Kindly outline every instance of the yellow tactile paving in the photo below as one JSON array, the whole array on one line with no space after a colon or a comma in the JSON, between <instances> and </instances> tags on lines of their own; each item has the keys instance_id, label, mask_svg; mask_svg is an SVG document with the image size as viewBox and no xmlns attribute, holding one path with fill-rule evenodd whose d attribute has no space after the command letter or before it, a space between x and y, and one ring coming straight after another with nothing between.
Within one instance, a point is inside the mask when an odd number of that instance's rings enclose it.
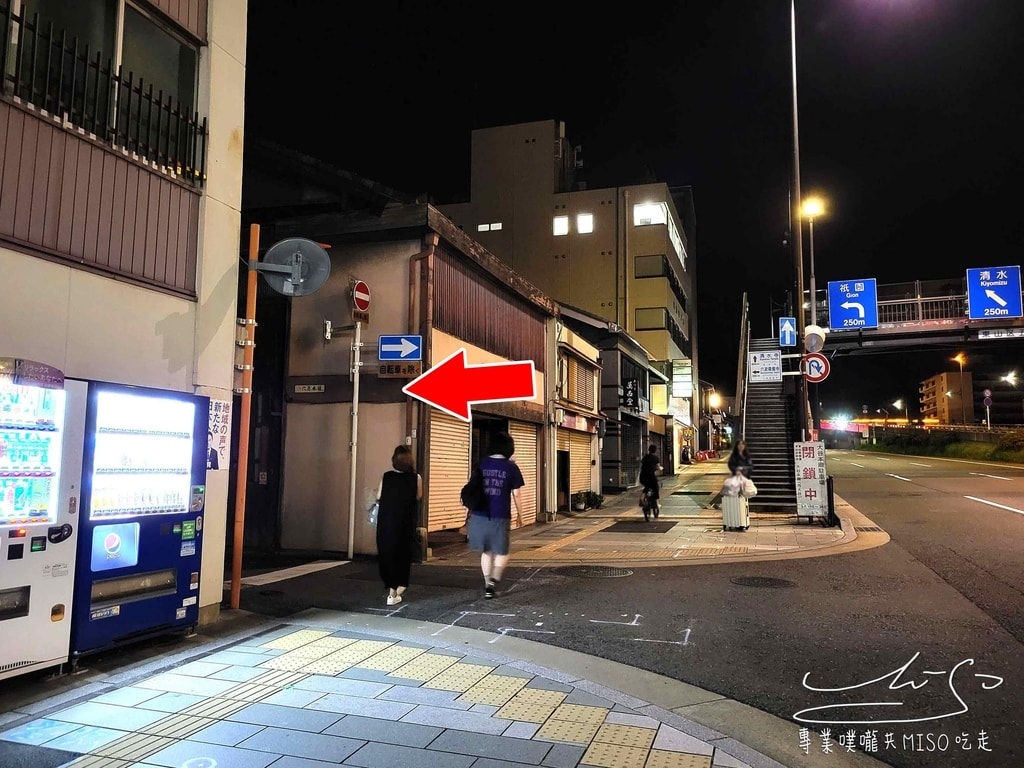
<instances>
[{"instance_id":1,"label":"yellow tactile paving","mask_svg":"<svg viewBox=\"0 0 1024 768\"><path fill-rule=\"evenodd\" d=\"M182 713L224 720L250 704L244 700L233 700L222 698L209 698L192 705L183 710Z\"/></svg>"},{"instance_id":2,"label":"yellow tactile paving","mask_svg":"<svg viewBox=\"0 0 1024 768\"><path fill-rule=\"evenodd\" d=\"M143 762L145 758L176 743L176 739L159 736L131 733L92 750L94 754L101 755L108 758L113 758L135 762Z\"/></svg>"},{"instance_id":3,"label":"yellow tactile paving","mask_svg":"<svg viewBox=\"0 0 1024 768\"><path fill-rule=\"evenodd\" d=\"M560 538L556 541L538 548L537 552L544 552L550 554L550 552L578 542L614 524L615 520L611 520L587 528L576 533Z\"/></svg>"},{"instance_id":4,"label":"yellow tactile paving","mask_svg":"<svg viewBox=\"0 0 1024 768\"><path fill-rule=\"evenodd\" d=\"M600 742L593 742L589 747L580 762L580 766L597 766L601 768L645 768L649 750L636 747L631 747Z\"/></svg>"},{"instance_id":5,"label":"yellow tactile paving","mask_svg":"<svg viewBox=\"0 0 1024 768\"><path fill-rule=\"evenodd\" d=\"M458 661L458 657L426 652L420 655L391 672L392 676L422 681L426 681L434 677L446 668Z\"/></svg>"},{"instance_id":6,"label":"yellow tactile paving","mask_svg":"<svg viewBox=\"0 0 1024 768\"><path fill-rule=\"evenodd\" d=\"M500 707L512 698L529 680L525 678L492 674L488 674L457 698L457 700Z\"/></svg>"},{"instance_id":7,"label":"yellow tactile paving","mask_svg":"<svg viewBox=\"0 0 1024 768\"><path fill-rule=\"evenodd\" d=\"M245 682L248 684L272 686L281 688L292 686L308 677L306 673L302 673L280 670L269 670Z\"/></svg>"},{"instance_id":8,"label":"yellow tactile paving","mask_svg":"<svg viewBox=\"0 0 1024 768\"><path fill-rule=\"evenodd\" d=\"M495 667L482 665L457 662L444 670L436 676L425 683L422 687L462 693L466 691L486 675L492 671Z\"/></svg>"},{"instance_id":9,"label":"yellow tactile paving","mask_svg":"<svg viewBox=\"0 0 1024 768\"><path fill-rule=\"evenodd\" d=\"M291 650L286 655L304 657L314 659L323 657L353 644L358 641L352 638L330 637L325 637Z\"/></svg>"},{"instance_id":10,"label":"yellow tactile paving","mask_svg":"<svg viewBox=\"0 0 1024 768\"><path fill-rule=\"evenodd\" d=\"M305 669L316 657L289 652L277 657L269 659L259 665L260 668L282 670L295 672ZM326 651L323 655L329 655Z\"/></svg>"},{"instance_id":11,"label":"yellow tactile paving","mask_svg":"<svg viewBox=\"0 0 1024 768\"><path fill-rule=\"evenodd\" d=\"M712 768L712 756L653 749L651 750L644 768Z\"/></svg>"},{"instance_id":12,"label":"yellow tactile paving","mask_svg":"<svg viewBox=\"0 0 1024 768\"><path fill-rule=\"evenodd\" d=\"M276 693L281 689L276 686L270 686L247 683L243 683L228 690L220 694L220 697L230 699L247 702L256 702Z\"/></svg>"},{"instance_id":13,"label":"yellow tactile paving","mask_svg":"<svg viewBox=\"0 0 1024 768\"><path fill-rule=\"evenodd\" d=\"M542 723L546 721L565 698L566 693L541 689L523 688L504 705L499 711L495 713L495 717L535 723Z\"/></svg>"},{"instance_id":14,"label":"yellow tactile paving","mask_svg":"<svg viewBox=\"0 0 1024 768\"><path fill-rule=\"evenodd\" d=\"M132 765L134 761L123 760L119 759L96 755L87 755L66 764L68 768L127 768Z\"/></svg>"},{"instance_id":15,"label":"yellow tactile paving","mask_svg":"<svg viewBox=\"0 0 1024 768\"><path fill-rule=\"evenodd\" d=\"M566 721L588 723L598 726L602 725L611 709L608 708L574 704L560 704L552 714L552 719Z\"/></svg>"},{"instance_id":16,"label":"yellow tactile paving","mask_svg":"<svg viewBox=\"0 0 1024 768\"><path fill-rule=\"evenodd\" d=\"M390 673L408 662L424 653L425 649L416 648L407 646L394 645L365 659L354 666L361 668L376 670Z\"/></svg>"},{"instance_id":17,"label":"yellow tactile paving","mask_svg":"<svg viewBox=\"0 0 1024 768\"><path fill-rule=\"evenodd\" d=\"M180 713L176 713L138 729L139 732L152 735L174 737L180 739L193 735L199 731L216 723L215 719Z\"/></svg>"},{"instance_id":18,"label":"yellow tactile paving","mask_svg":"<svg viewBox=\"0 0 1024 768\"><path fill-rule=\"evenodd\" d=\"M564 720L549 719L538 729L533 739L561 741L584 745L590 744L600 725L594 723L576 722Z\"/></svg>"},{"instance_id":19,"label":"yellow tactile paving","mask_svg":"<svg viewBox=\"0 0 1024 768\"><path fill-rule=\"evenodd\" d=\"M305 629L296 631L267 642L258 647L267 649L286 650L291 650L331 634L331 631Z\"/></svg>"},{"instance_id":20,"label":"yellow tactile paving","mask_svg":"<svg viewBox=\"0 0 1024 768\"><path fill-rule=\"evenodd\" d=\"M655 729L638 727L619 724L605 723L600 728L595 737L595 741L626 746L648 749L652 746L657 732Z\"/></svg>"}]
</instances>

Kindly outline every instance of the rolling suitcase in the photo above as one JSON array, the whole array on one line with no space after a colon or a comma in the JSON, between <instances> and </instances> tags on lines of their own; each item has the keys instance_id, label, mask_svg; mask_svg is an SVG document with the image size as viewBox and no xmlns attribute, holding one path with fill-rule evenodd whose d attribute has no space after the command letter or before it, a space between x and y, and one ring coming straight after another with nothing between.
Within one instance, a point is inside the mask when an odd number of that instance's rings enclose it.
<instances>
[{"instance_id":1,"label":"rolling suitcase","mask_svg":"<svg viewBox=\"0 0 1024 768\"><path fill-rule=\"evenodd\" d=\"M750 522L749 503L747 498L742 496L722 496L723 530L727 530L736 529L746 531L749 527Z\"/></svg>"}]
</instances>

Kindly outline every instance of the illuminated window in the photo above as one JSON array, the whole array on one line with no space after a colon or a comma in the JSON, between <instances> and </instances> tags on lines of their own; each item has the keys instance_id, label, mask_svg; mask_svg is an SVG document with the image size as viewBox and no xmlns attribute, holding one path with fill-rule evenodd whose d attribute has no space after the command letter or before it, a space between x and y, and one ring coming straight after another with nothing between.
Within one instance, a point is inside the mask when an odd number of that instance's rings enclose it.
<instances>
[{"instance_id":1,"label":"illuminated window","mask_svg":"<svg viewBox=\"0 0 1024 768\"><path fill-rule=\"evenodd\" d=\"M568 216L556 216L553 220L553 232L554 236L563 236L568 234L569 230L569 221Z\"/></svg>"},{"instance_id":2,"label":"illuminated window","mask_svg":"<svg viewBox=\"0 0 1024 768\"><path fill-rule=\"evenodd\" d=\"M490 231L497 231L502 229L502 222L495 222L497 223L483 224L479 224L477 228L479 232Z\"/></svg>"},{"instance_id":3,"label":"illuminated window","mask_svg":"<svg viewBox=\"0 0 1024 768\"><path fill-rule=\"evenodd\" d=\"M593 214L577 214L577 229L578 233L583 234L592 233L594 228Z\"/></svg>"},{"instance_id":4,"label":"illuminated window","mask_svg":"<svg viewBox=\"0 0 1024 768\"><path fill-rule=\"evenodd\" d=\"M668 219L665 203L650 203L638 204L634 206L634 226L640 226L660 224L664 225Z\"/></svg>"},{"instance_id":5,"label":"illuminated window","mask_svg":"<svg viewBox=\"0 0 1024 768\"><path fill-rule=\"evenodd\" d=\"M500 222L495 222L497 223L492 223L490 226L491 231L498 231L502 229L502 223Z\"/></svg>"}]
</instances>

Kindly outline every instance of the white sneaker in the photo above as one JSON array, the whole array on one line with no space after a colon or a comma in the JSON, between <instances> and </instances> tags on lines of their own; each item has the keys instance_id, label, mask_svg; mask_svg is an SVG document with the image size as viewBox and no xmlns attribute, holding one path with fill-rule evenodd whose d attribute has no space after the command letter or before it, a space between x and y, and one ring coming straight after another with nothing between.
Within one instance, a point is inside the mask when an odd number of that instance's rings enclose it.
<instances>
[{"instance_id":1,"label":"white sneaker","mask_svg":"<svg viewBox=\"0 0 1024 768\"><path fill-rule=\"evenodd\" d=\"M390 605L395 605L402 602L402 596L395 594L397 595L387 597L387 605L392 606Z\"/></svg>"},{"instance_id":2,"label":"white sneaker","mask_svg":"<svg viewBox=\"0 0 1024 768\"><path fill-rule=\"evenodd\" d=\"M404 586L399 586L396 590L396 595L400 597L404 592L407 588Z\"/></svg>"}]
</instances>

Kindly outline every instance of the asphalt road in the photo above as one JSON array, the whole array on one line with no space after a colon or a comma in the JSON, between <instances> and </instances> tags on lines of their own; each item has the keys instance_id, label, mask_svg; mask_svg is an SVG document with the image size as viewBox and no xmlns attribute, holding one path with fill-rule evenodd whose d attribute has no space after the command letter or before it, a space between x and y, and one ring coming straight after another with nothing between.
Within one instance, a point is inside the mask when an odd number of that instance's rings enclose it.
<instances>
[{"instance_id":1,"label":"asphalt road","mask_svg":"<svg viewBox=\"0 0 1024 768\"><path fill-rule=\"evenodd\" d=\"M547 567L511 567L495 600L484 600L478 570L464 567L416 566L404 604L386 608L373 560L242 591L242 609L285 616L310 606L382 613L397 610L402 617L493 631L497 648L503 635L511 634L622 662L694 684L783 717L809 723L823 767L829 764L817 732L830 727L833 749L843 750L838 739L877 739L873 756L899 768L1007 768L1024 765L1024 738L1020 726L1024 703L1024 609L1020 583L1024 558L1024 513L1024 468L830 451L828 468L838 494L891 534L890 544L870 550L799 560L641 568L624 563L621 575L609 579L574 576Z\"/></svg>"}]
</instances>

